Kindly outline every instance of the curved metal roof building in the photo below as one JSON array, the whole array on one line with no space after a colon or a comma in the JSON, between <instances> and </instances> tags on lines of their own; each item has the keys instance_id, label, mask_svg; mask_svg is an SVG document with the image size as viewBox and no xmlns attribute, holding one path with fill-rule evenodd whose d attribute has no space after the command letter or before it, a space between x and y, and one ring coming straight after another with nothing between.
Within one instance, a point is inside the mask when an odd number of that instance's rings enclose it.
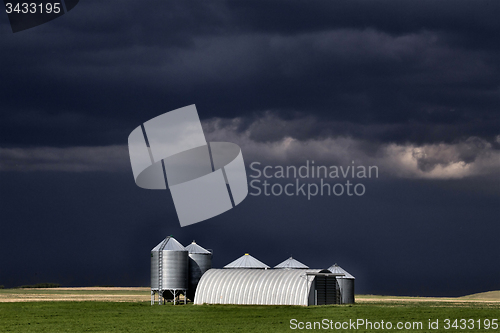
<instances>
[{"instance_id":1,"label":"curved metal roof building","mask_svg":"<svg viewBox=\"0 0 500 333\"><path fill-rule=\"evenodd\" d=\"M320 274L323 279L330 281L328 287L334 289L327 292L336 299L324 304L335 304L337 300L336 296L337 285L334 274L326 270L312 270L260 269L245 269L210 269L202 276L197 288L194 304L238 304L247 305L251 304L258 305L299 305L306 306L314 304L322 304L317 301L316 277Z\"/></svg>"}]
</instances>

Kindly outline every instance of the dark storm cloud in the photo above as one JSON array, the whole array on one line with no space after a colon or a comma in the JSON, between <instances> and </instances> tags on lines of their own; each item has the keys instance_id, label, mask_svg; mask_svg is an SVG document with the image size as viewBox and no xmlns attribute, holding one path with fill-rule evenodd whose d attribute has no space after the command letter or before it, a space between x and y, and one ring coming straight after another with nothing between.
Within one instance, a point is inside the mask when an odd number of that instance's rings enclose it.
<instances>
[{"instance_id":1,"label":"dark storm cloud","mask_svg":"<svg viewBox=\"0 0 500 333\"><path fill-rule=\"evenodd\" d=\"M41 27L18 34L7 35L1 42L4 80L0 82L2 144L11 146L26 145L62 146L122 144L128 134L137 124L166 111L196 102L202 118L219 117L258 117L264 112L272 112L283 119L299 119L312 114L321 121L344 123L349 125L326 129L324 125L303 134L305 140L320 135L346 135L382 142L410 142L419 144L463 140L473 135L492 142L498 133L499 77L499 47L492 41L500 30L494 14L498 9L498 2L399 2L389 1L357 2L214 2L154 2L147 5L135 2L88 2L79 5L78 10ZM56 120L56 124L20 122L20 118L32 119L33 114ZM58 127L57 120L67 119L66 123ZM90 121L73 122L79 117Z\"/></svg>"},{"instance_id":2,"label":"dark storm cloud","mask_svg":"<svg viewBox=\"0 0 500 333\"><path fill-rule=\"evenodd\" d=\"M237 143L245 153L245 160L248 165L254 161L272 165L303 165L306 160L315 161L319 164L330 165L349 165L354 162L361 165L377 165L385 177L412 178L434 178L438 179L457 178L485 175L497 177L500 169L500 154L498 147L500 136L495 137L493 143L473 136L450 143L435 143L418 145L411 143L385 143L338 135L334 138L328 134L330 130L347 126L350 124L320 121L312 117L298 119L284 120L271 114L267 114L251 122L246 119L214 119L204 122L204 129L208 141L228 141ZM358 126L357 131L367 130L362 126Z\"/></svg>"},{"instance_id":3,"label":"dark storm cloud","mask_svg":"<svg viewBox=\"0 0 500 333\"><path fill-rule=\"evenodd\" d=\"M235 20L239 26L245 27L249 30L254 30L278 32L285 34L293 34L299 32L326 30L333 28L353 28L358 29L371 28L393 34L404 34L424 30L433 30L464 33L481 34L480 41L489 38L492 42L500 26L497 17L499 6L494 0L480 2L446 0L442 1L423 0L418 2L410 1L398 1L382 0L368 1L362 0L340 1L309 1L305 3L299 0L285 1L271 1L259 0L248 2L228 2L228 6L234 13Z\"/></svg>"},{"instance_id":4,"label":"dark storm cloud","mask_svg":"<svg viewBox=\"0 0 500 333\"><path fill-rule=\"evenodd\" d=\"M48 171L81 172L108 171L117 172L123 171L130 172L127 146L84 147L80 147L62 148L47 147L27 148L23 149L19 148L0 148L0 154L3 158L0 162L0 171Z\"/></svg>"},{"instance_id":5,"label":"dark storm cloud","mask_svg":"<svg viewBox=\"0 0 500 333\"><path fill-rule=\"evenodd\" d=\"M437 179L464 178L489 175L497 178L500 170L500 151L494 147L500 145L500 135L496 137L494 143L473 136L450 144L440 143L419 145L390 143L386 144L344 136L337 135L333 138L330 131L347 125L340 123L320 121L314 117L284 120L269 113L257 119L239 118L228 119L214 118L202 122L207 141L232 142L238 144L243 150L248 174L250 165L254 162L272 165L290 165L301 166L308 161L314 161L319 165L340 165L347 166L352 164L378 166L384 178L433 178ZM0 171L16 171L21 172L44 171L83 172L102 171L131 173L127 145L107 146L40 147L18 148L0 148ZM313 133L323 128L324 134ZM362 126L356 130L364 130Z\"/></svg>"}]
</instances>

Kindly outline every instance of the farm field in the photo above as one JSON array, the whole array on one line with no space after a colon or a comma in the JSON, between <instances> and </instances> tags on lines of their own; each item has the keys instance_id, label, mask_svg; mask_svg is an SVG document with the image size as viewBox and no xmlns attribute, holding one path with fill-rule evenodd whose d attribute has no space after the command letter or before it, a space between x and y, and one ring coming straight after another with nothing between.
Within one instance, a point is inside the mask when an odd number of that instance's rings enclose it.
<instances>
[{"instance_id":1,"label":"farm field","mask_svg":"<svg viewBox=\"0 0 500 333\"><path fill-rule=\"evenodd\" d=\"M347 322L362 319L372 322L411 323L422 323L422 328L402 329L393 328L392 331L423 332L500 332L500 329L484 329L485 319L500 319L500 292L492 292L457 298L425 298L364 295L357 295L357 304L351 305L316 306L311 307L281 306L187 305L150 306L149 288L56 288L54 289L12 289L0 290L0 332L198 332L282 332L299 331L299 328L292 330L290 320L296 319L295 325L326 321L339 322ZM444 321L446 319L473 319L476 328L463 330L459 328L444 329ZM432 322L439 321L439 329L428 330L429 319ZM357 330L363 332L379 332L388 330L370 329L363 326ZM316 328L320 331L356 331L353 329L322 329ZM72 297L88 298L89 301L74 301ZM27 296L30 302L19 300ZM483 326L478 330L477 319ZM34 301L38 296L45 301ZM11 300L16 297L20 297L16 302ZM58 301L65 296L67 301Z\"/></svg>"},{"instance_id":2,"label":"farm field","mask_svg":"<svg viewBox=\"0 0 500 333\"><path fill-rule=\"evenodd\" d=\"M61 287L58 288L28 288L0 289L0 302L27 302L50 301L97 301L120 302L141 302L150 300L150 287Z\"/></svg>"},{"instance_id":3,"label":"farm field","mask_svg":"<svg viewBox=\"0 0 500 333\"><path fill-rule=\"evenodd\" d=\"M496 302L500 303L500 291L489 291L491 292L486 292L469 295L461 297L419 297L397 296L364 295L356 295L356 302L385 302L389 301L394 302L443 302L455 303L474 302Z\"/></svg>"}]
</instances>

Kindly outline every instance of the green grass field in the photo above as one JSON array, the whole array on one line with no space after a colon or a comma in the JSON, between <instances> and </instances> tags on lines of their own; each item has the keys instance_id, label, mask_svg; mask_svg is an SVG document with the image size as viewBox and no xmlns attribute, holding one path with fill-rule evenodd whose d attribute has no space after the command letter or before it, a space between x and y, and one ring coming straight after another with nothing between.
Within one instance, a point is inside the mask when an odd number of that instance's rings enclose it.
<instances>
[{"instance_id":1,"label":"green grass field","mask_svg":"<svg viewBox=\"0 0 500 333\"><path fill-rule=\"evenodd\" d=\"M392 331L429 332L428 319L440 321L440 329L431 332L500 332L500 329L477 329L477 320L491 319L500 317L500 303L471 302L455 303L425 301L427 302L386 302L382 300L375 303L361 303L353 305L345 305L306 307L284 306L252 306L178 305L152 306L147 302L22 302L0 303L0 332L280 332L299 331L290 329L290 320L294 318L302 322L320 322L324 319L340 322L359 319L366 319L372 322L389 321L395 324L399 322L423 322L423 329L397 330ZM460 319L475 319L476 329L444 329L443 322L445 318ZM362 328L358 332L380 332L389 330L366 330ZM341 329L333 331L347 331Z\"/></svg>"}]
</instances>

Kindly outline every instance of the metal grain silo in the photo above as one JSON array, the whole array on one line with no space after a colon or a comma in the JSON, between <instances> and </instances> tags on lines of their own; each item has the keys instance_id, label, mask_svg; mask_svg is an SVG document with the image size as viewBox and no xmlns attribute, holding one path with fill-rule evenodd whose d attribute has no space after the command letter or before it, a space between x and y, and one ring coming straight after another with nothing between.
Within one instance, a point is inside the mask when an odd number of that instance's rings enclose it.
<instances>
[{"instance_id":1,"label":"metal grain silo","mask_svg":"<svg viewBox=\"0 0 500 333\"><path fill-rule=\"evenodd\" d=\"M189 258L188 265L188 286L187 295L189 299L194 300L196 289L200 279L203 274L212 267L212 252L209 251L200 246L194 241L189 245L185 247L187 248Z\"/></svg>"},{"instance_id":2,"label":"metal grain silo","mask_svg":"<svg viewBox=\"0 0 500 333\"><path fill-rule=\"evenodd\" d=\"M310 268L297 260L291 257L279 264L274 267L276 269L307 269Z\"/></svg>"},{"instance_id":3,"label":"metal grain silo","mask_svg":"<svg viewBox=\"0 0 500 333\"><path fill-rule=\"evenodd\" d=\"M246 252L243 256L237 259L223 267L225 269L266 269L270 268L270 267L252 256L247 253Z\"/></svg>"},{"instance_id":4,"label":"metal grain silo","mask_svg":"<svg viewBox=\"0 0 500 333\"><path fill-rule=\"evenodd\" d=\"M154 294L158 292L160 304L163 297L170 299L174 299L181 293L185 295L188 287L188 251L176 240L172 236L168 236L154 248L151 251L151 286L152 304L154 300Z\"/></svg>"},{"instance_id":5,"label":"metal grain silo","mask_svg":"<svg viewBox=\"0 0 500 333\"><path fill-rule=\"evenodd\" d=\"M354 287L355 277L346 271L336 264L327 269L333 273L343 274L343 276L337 276L337 280L339 284L341 296L341 304L350 304L355 303L355 291Z\"/></svg>"}]
</instances>

